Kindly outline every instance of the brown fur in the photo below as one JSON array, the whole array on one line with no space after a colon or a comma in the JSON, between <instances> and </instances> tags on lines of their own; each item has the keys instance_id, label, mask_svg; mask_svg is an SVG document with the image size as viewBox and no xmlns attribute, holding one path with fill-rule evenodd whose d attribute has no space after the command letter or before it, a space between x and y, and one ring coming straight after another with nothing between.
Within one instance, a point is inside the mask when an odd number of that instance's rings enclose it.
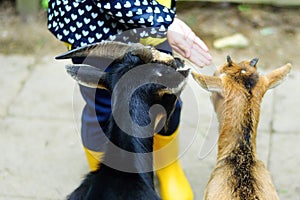
<instances>
[{"instance_id":1,"label":"brown fur","mask_svg":"<svg viewBox=\"0 0 300 200\"><path fill-rule=\"evenodd\" d=\"M270 88L274 87L287 75L291 68L290 63L270 73L266 76L260 75L256 70L256 64L257 60L246 61L236 64L228 57L228 62L217 70L214 76L206 76L199 74L193 73L194 79L205 89L212 92L212 101L219 120L219 133L217 162L213 172L205 190L205 200L274 200L279 199L273 184L269 173L263 162L258 159L256 155L256 137L260 111L260 105L265 92Z\"/></svg>"}]
</instances>

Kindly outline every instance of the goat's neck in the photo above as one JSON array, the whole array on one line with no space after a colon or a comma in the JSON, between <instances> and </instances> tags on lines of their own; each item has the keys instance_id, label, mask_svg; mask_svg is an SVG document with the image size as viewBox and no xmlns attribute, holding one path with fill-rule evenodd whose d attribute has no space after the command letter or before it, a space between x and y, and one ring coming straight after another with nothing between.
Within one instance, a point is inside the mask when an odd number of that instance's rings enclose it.
<instances>
[{"instance_id":1,"label":"goat's neck","mask_svg":"<svg viewBox=\"0 0 300 200\"><path fill-rule=\"evenodd\" d=\"M123 125L117 124L112 118L110 128L107 135L110 141L107 146L104 159L104 163L108 163L108 165L113 169L115 165L117 170L121 166L120 171L124 170L125 172L129 172L136 173L136 175L143 174L142 176L147 176L148 178L152 178L151 173L143 173L152 171L153 161L152 153L153 149L153 138L151 137L144 138L132 137L134 131L138 131L134 129L129 126L127 130L133 131L127 133L126 133L118 127Z\"/></svg>"},{"instance_id":2,"label":"goat's neck","mask_svg":"<svg viewBox=\"0 0 300 200\"><path fill-rule=\"evenodd\" d=\"M219 130L218 153L218 160L222 159L226 157L230 154L241 150L241 148L254 156L256 155L256 140L257 128L259 119L260 107L260 103L261 99L256 97L255 94L250 93L245 95L244 93L239 94L235 92L231 92L226 96L224 103L223 112L219 114Z\"/></svg>"}]
</instances>

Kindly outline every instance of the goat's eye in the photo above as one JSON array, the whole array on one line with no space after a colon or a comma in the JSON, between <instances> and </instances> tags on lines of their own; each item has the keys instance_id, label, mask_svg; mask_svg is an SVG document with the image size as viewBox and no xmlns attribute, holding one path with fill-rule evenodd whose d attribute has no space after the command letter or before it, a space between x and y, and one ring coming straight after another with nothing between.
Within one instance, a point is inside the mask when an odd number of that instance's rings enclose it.
<instances>
[{"instance_id":1,"label":"goat's eye","mask_svg":"<svg viewBox=\"0 0 300 200\"><path fill-rule=\"evenodd\" d=\"M242 71L241 69L241 73L244 74L246 73L246 70L243 69Z\"/></svg>"}]
</instances>

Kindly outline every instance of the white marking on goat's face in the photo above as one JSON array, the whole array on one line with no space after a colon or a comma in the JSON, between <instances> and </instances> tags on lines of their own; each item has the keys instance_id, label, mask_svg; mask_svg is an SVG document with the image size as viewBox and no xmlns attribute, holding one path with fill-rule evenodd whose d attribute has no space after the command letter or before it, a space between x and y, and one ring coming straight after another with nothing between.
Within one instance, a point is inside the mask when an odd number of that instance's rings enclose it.
<instances>
[{"instance_id":1,"label":"white marking on goat's face","mask_svg":"<svg viewBox=\"0 0 300 200\"><path fill-rule=\"evenodd\" d=\"M156 75L160 77L162 76L162 73L158 71L156 71Z\"/></svg>"},{"instance_id":2,"label":"white marking on goat's face","mask_svg":"<svg viewBox=\"0 0 300 200\"><path fill-rule=\"evenodd\" d=\"M171 88L170 90L173 94L177 94L181 92L185 86L186 84L186 79L178 85L179 86L175 88Z\"/></svg>"},{"instance_id":3,"label":"white marking on goat's face","mask_svg":"<svg viewBox=\"0 0 300 200\"><path fill-rule=\"evenodd\" d=\"M242 71L241 69L241 73L244 74L246 73L246 70L243 69Z\"/></svg>"},{"instance_id":4,"label":"white marking on goat's face","mask_svg":"<svg viewBox=\"0 0 300 200\"><path fill-rule=\"evenodd\" d=\"M177 87L173 88L168 88L162 89L162 90L158 92L159 96L161 96L166 93L171 94L173 94L177 96L178 94L178 97L183 90L186 84L186 79L180 83Z\"/></svg>"},{"instance_id":5,"label":"white marking on goat's face","mask_svg":"<svg viewBox=\"0 0 300 200\"><path fill-rule=\"evenodd\" d=\"M222 73L218 76L221 78L225 77L226 75L226 73Z\"/></svg>"}]
</instances>

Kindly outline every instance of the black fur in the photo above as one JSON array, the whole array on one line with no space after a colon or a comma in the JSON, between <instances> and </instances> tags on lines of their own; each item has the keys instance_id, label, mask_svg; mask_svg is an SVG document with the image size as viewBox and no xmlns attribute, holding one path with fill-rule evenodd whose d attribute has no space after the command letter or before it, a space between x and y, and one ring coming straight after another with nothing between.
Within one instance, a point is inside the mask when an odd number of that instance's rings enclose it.
<instances>
[{"instance_id":1,"label":"black fur","mask_svg":"<svg viewBox=\"0 0 300 200\"><path fill-rule=\"evenodd\" d=\"M243 138L247 145L249 145L250 148L252 148L251 137L252 137L253 129L253 125L252 116L251 116L253 111L252 111L251 107L250 110L247 111L245 115L245 119L249 119L251 120L246 120L241 126Z\"/></svg>"},{"instance_id":2,"label":"black fur","mask_svg":"<svg viewBox=\"0 0 300 200\"><path fill-rule=\"evenodd\" d=\"M233 176L229 181L233 186L234 190L232 191L234 196L237 197L242 200L246 199L249 200L253 200L257 198L252 199L253 196L256 192L254 188L255 183L255 179L253 175L253 167L255 164L255 160L252 153L252 149L246 141L242 140L240 140L240 141L237 145L236 149L227 157L226 162L232 166L233 172L232 176Z\"/></svg>"},{"instance_id":3,"label":"black fur","mask_svg":"<svg viewBox=\"0 0 300 200\"><path fill-rule=\"evenodd\" d=\"M151 153L153 149L153 137L142 138L133 136L126 133L121 130L114 120L113 116L110 116L108 129L104 131L110 142L120 148L116 148L112 145L107 145L104 160L97 171L89 173L78 188L68 196L69 200L143 200L156 200L161 198L155 192L153 181L153 172L143 172L144 167L152 169L152 156L144 157L137 156L127 157L123 150L130 152L143 153ZM178 97L174 94L159 95L158 91L164 89L164 86L155 84L146 84L137 89L133 94L130 103L130 114L134 122L142 126L148 125L150 121L149 113L148 112L150 107L155 104L160 104L164 106L167 113L166 119L172 113ZM144 63L139 57L128 53L120 60L115 61L111 64L109 74L107 78L109 83L109 89L112 90L118 81L126 72L135 67ZM131 168L135 168L140 173L133 173L120 171L109 166L105 163L114 163L114 166L121 166L125 164ZM154 127L148 129L152 135L154 132ZM141 131L132 128L132 133ZM117 103L111 106L119 106Z\"/></svg>"},{"instance_id":4,"label":"black fur","mask_svg":"<svg viewBox=\"0 0 300 200\"><path fill-rule=\"evenodd\" d=\"M254 186L256 181L253 175L253 167L255 164L255 160L253 150L253 145L251 141L252 136L253 132L253 123L251 115L252 115L252 109L251 109L245 113L247 113L245 117L246 121L240 126L242 131L241 136L237 145L231 154L226 158L226 162L232 167L233 171L231 184L232 184L234 189L233 194L235 197L239 197L239 199L244 200L244 199L251 200L258 200L254 194L256 193Z\"/></svg>"},{"instance_id":5,"label":"black fur","mask_svg":"<svg viewBox=\"0 0 300 200\"><path fill-rule=\"evenodd\" d=\"M144 174L138 173L131 173L121 172L117 170L111 168L105 165L101 165L101 169L94 172L88 174L85 179L79 187L67 198L73 200L100 200L104 199L111 200L121 200L128 199L137 200L135 199L144 200L156 200L160 199L156 193L154 189L151 173Z\"/></svg>"},{"instance_id":6,"label":"black fur","mask_svg":"<svg viewBox=\"0 0 300 200\"><path fill-rule=\"evenodd\" d=\"M257 73L254 73L249 76L246 76L242 77L242 81L246 88L249 92L254 88L257 82L259 77Z\"/></svg>"}]
</instances>

